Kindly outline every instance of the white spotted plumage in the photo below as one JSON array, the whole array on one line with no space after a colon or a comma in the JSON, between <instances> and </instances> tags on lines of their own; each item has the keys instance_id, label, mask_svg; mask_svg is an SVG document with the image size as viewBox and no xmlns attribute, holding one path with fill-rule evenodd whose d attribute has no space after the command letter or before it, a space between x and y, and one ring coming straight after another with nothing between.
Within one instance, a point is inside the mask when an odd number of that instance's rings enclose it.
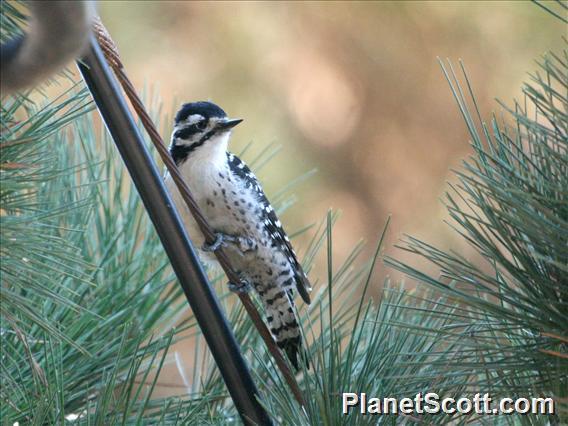
<instances>
[{"instance_id":1,"label":"white spotted plumage","mask_svg":"<svg viewBox=\"0 0 568 426\"><path fill-rule=\"evenodd\" d=\"M230 131L214 131L228 121L222 110L213 104L205 102L184 105L177 116L170 151L202 212L216 232L234 237L242 237L255 242L254 249L248 250L230 244L224 247L233 267L241 277L252 285L262 300L270 328L278 344L286 353L293 364L297 367L297 354L301 347L301 337L294 306L293 293L297 289L305 302L309 303L309 282L282 226L253 172L234 154L227 152ZM171 192L191 238L201 247L203 243L203 238L171 178L166 175L166 183ZM201 257L209 264L215 260L211 253L200 250ZM203 120L194 120L197 115L203 116Z\"/></svg>"}]
</instances>

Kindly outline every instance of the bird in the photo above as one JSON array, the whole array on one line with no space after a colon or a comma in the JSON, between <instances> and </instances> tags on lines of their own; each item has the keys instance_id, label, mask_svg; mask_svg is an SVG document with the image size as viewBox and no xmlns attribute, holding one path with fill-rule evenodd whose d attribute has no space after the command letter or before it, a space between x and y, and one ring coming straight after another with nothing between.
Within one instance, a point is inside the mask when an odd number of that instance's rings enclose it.
<instances>
[{"instance_id":1,"label":"bird","mask_svg":"<svg viewBox=\"0 0 568 426\"><path fill-rule=\"evenodd\" d=\"M286 355L295 369L299 368L298 357L305 360L300 329L296 315L294 297L296 290L309 306L311 286L283 227L254 173L238 156L227 150L233 128L244 120L229 118L223 109L208 100L183 104L175 116L169 152L201 211L215 232L216 241L208 246L171 176L166 172L165 183L182 218L186 230L196 244L198 253L203 263L210 266L215 265L214 252L222 246L239 278L240 282L227 284L230 290L237 293L254 290L262 302L270 331L278 346Z\"/></svg>"}]
</instances>

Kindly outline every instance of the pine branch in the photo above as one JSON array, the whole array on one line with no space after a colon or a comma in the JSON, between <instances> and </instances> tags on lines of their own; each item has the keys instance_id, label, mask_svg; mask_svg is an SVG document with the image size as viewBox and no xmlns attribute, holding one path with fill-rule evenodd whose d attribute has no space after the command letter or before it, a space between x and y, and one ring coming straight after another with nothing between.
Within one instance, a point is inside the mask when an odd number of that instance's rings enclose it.
<instances>
[{"instance_id":1,"label":"pine branch","mask_svg":"<svg viewBox=\"0 0 568 426\"><path fill-rule=\"evenodd\" d=\"M568 385L568 363L566 342L568 326L568 196L568 131L568 70L566 61L551 53L544 57L539 70L524 88L524 102L505 108L513 124L500 123L495 117L488 123L483 121L464 67L460 62L467 90L466 96L451 64L442 66L471 136L474 156L464 163L464 170L455 172L460 184L453 185L446 195L448 211L453 221L452 226L486 262L475 264L456 253L444 251L411 237L407 238L400 248L425 259L439 268L440 276L435 278L393 258L387 258L387 264L436 289L459 306L453 315L456 325L449 329L432 332L455 345L454 354L455 363L432 363L433 368L449 368L448 375L467 366L472 369L474 378L467 387L476 386L503 394L555 396L559 407L559 418L565 418L567 411L561 402L566 400ZM471 101L474 113L468 107L467 96Z\"/></svg>"}]
</instances>

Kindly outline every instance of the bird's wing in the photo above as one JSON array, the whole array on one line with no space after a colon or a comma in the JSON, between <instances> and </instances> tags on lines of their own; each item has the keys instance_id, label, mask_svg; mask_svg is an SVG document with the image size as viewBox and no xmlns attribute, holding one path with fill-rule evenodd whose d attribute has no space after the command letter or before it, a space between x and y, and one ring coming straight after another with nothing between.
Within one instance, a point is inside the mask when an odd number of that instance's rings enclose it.
<instances>
[{"instance_id":1,"label":"bird's wing","mask_svg":"<svg viewBox=\"0 0 568 426\"><path fill-rule=\"evenodd\" d=\"M309 292L311 288L309 281L296 255L287 235L282 226L275 212L263 191L261 186L256 177L246 164L235 155L231 153L227 153L229 166L233 172L245 182L246 187L255 191L262 205L262 217L263 223L269 234L274 240L278 249L285 253L290 263L294 266L296 286L298 291L305 303L310 304L310 299Z\"/></svg>"}]
</instances>

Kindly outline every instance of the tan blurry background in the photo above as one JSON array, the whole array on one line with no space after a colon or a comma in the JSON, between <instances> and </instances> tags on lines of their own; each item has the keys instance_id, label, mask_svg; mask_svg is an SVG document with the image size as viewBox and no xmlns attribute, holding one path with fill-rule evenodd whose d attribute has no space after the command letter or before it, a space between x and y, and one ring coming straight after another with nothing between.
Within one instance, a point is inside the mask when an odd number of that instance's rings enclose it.
<instances>
[{"instance_id":1,"label":"tan blurry background","mask_svg":"<svg viewBox=\"0 0 568 426\"><path fill-rule=\"evenodd\" d=\"M446 249L451 247L468 256L469 250L442 221L448 216L440 201L453 168L470 152L466 130L436 58L463 59L485 118L499 109L493 98L509 102L520 95L521 84L535 68L534 61L547 50L558 48L566 28L530 2L364 2L358 3L168 2L102 1L99 6L102 18L119 47L125 66L136 86L156 88L169 115L183 102L209 99L219 104L232 116L246 118L233 134L232 150L238 153L252 140L253 145L244 158L249 161L271 142L282 146L281 153L258 174L270 196L291 179L315 167L319 173L294 190L299 202L281 218L289 233L322 219L330 207L344 211L335 229L335 257L340 263L360 238L367 239L369 255L388 216L392 213L392 223L385 251L407 260L407 256L391 247L406 232ZM382 267L374 286L378 290L385 275L400 277ZM295 242L302 254L307 239Z\"/></svg>"}]
</instances>

